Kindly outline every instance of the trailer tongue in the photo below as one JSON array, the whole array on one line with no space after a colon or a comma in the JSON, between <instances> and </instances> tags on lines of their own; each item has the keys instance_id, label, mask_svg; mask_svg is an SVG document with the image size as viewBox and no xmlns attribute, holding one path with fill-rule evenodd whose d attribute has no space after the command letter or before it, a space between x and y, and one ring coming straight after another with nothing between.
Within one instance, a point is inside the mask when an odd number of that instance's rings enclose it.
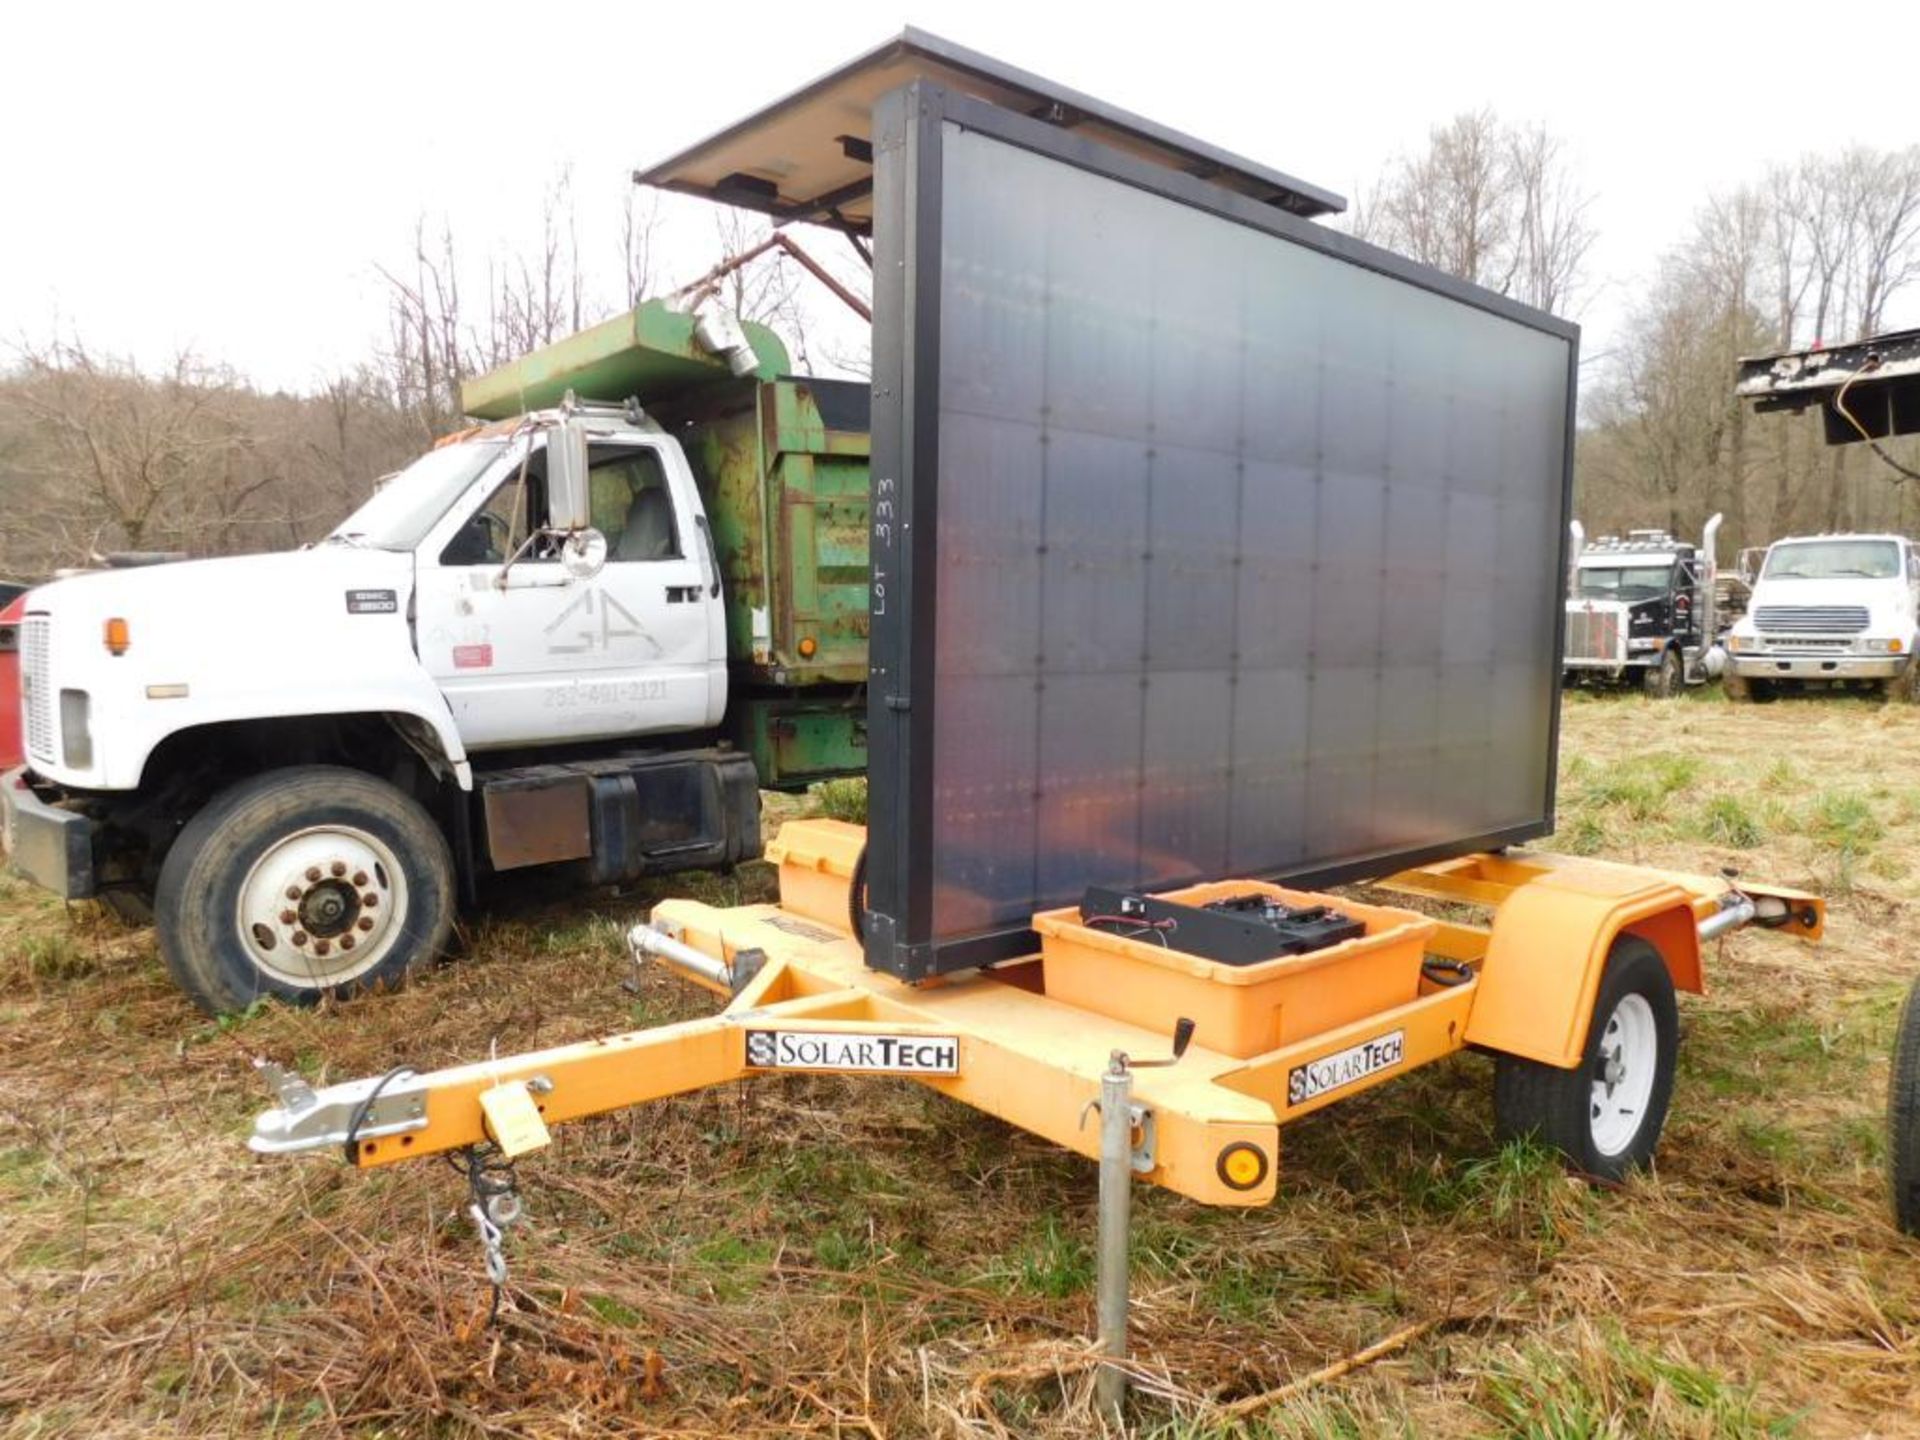
<instances>
[{"instance_id":1,"label":"trailer tongue","mask_svg":"<svg viewBox=\"0 0 1920 1440\"><path fill-rule=\"evenodd\" d=\"M1496 1111L1505 1134L1537 1133L1586 1174L1616 1178L1650 1158L1666 1114L1678 1037L1674 991L1702 989L1703 942L1750 923L1817 939L1824 907L1806 893L1507 849L1551 831L1578 332L1570 325L1304 221L1336 197L912 31L644 176L648 181L873 236L875 277L867 697L871 828L798 821L776 838L780 904L727 908L670 900L630 936L632 950L727 998L717 1016L423 1075L405 1069L317 1092L285 1076L251 1143L267 1153L339 1148L360 1168L461 1151L491 1265L511 1214L510 1162L562 1122L749 1076L802 1071L910 1078L1101 1162L1101 1331L1109 1354L1124 1356L1127 1195L1135 1177L1219 1206L1259 1204L1274 1196L1283 1124L1471 1045L1497 1055ZM1445 917L1324 892L1351 879L1446 908ZM1123 1371L1103 1370L1102 1399L1117 1404Z\"/></svg>"}]
</instances>

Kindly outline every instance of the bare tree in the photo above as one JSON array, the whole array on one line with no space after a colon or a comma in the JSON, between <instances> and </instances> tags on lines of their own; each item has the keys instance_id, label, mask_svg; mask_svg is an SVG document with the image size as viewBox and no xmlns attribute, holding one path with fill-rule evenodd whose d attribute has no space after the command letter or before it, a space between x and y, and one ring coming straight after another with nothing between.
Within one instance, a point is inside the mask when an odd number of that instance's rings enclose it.
<instances>
[{"instance_id":1,"label":"bare tree","mask_svg":"<svg viewBox=\"0 0 1920 1440\"><path fill-rule=\"evenodd\" d=\"M1708 198L1685 241L1664 258L1589 415L1596 422L1583 439L1583 504L1596 513L1656 500L1664 510L1691 522L1711 507L1727 511L1729 542L1751 545L1811 524L1833 529L1906 523L1905 492L1847 447L1826 447L1820 413L1752 415L1730 395L1736 359L1771 349L1841 341L1884 327L1890 301L1920 277L1920 146L1890 153L1859 147L1835 154L1810 156L1770 173L1762 185Z\"/></svg>"},{"instance_id":2,"label":"bare tree","mask_svg":"<svg viewBox=\"0 0 1920 1440\"><path fill-rule=\"evenodd\" d=\"M446 432L460 416L459 385L469 372L469 350L460 301L460 265L450 228L443 223L438 239L430 247L425 217L415 223L412 275L409 280L382 266L375 266L389 285L389 349L385 359L401 408L415 417L426 441Z\"/></svg>"},{"instance_id":3,"label":"bare tree","mask_svg":"<svg viewBox=\"0 0 1920 1440\"><path fill-rule=\"evenodd\" d=\"M1426 151L1392 161L1360 207L1355 233L1448 272L1547 309L1568 309L1577 291L1595 235L1586 217L1590 199L1575 180L1562 143L1540 126L1516 128L1505 125L1492 110L1466 111L1430 132Z\"/></svg>"},{"instance_id":4,"label":"bare tree","mask_svg":"<svg viewBox=\"0 0 1920 1440\"><path fill-rule=\"evenodd\" d=\"M636 308L652 291L653 246L660 221L657 194L649 189L643 196L637 186L627 189L623 204L621 247L624 278L624 302L628 309Z\"/></svg>"},{"instance_id":5,"label":"bare tree","mask_svg":"<svg viewBox=\"0 0 1920 1440\"><path fill-rule=\"evenodd\" d=\"M1528 303L1554 313L1565 313L1574 299L1595 234L1586 218L1591 198L1575 183L1560 141L1539 125L1510 132L1506 140L1509 182L1517 212L1513 220L1514 238L1513 294Z\"/></svg>"}]
</instances>

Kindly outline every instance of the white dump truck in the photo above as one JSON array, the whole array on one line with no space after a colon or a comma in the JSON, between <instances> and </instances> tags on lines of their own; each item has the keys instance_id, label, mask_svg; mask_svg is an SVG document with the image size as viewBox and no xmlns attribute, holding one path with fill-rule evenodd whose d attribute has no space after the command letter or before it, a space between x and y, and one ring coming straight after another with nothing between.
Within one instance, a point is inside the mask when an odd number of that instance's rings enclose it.
<instances>
[{"instance_id":1,"label":"white dump truck","mask_svg":"<svg viewBox=\"0 0 1920 1440\"><path fill-rule=\"evenodd\" d=\"M317 545L298 551L83 574L32 590L18 631L25 765L0 778L0 814L12 867L56 894L155 918L160 948L176 980L208 1011L232 1011L266 995L297 1001L394 983L446 943L456 908L502 873L540 866L590 885L737 862L760 854L759 792L865 770L867 386L789 375L786 351L770 331L648 304L467 385L465 409L488 422L443 443L394 476Z\"/></svg>"}]
</instances>

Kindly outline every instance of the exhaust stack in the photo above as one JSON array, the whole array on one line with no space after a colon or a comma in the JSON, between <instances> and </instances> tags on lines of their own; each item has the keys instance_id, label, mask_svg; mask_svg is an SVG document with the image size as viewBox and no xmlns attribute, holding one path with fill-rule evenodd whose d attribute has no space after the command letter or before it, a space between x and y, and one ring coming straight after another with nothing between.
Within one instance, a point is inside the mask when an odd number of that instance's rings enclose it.
<instances>
[{"instance_id":1,"label":"exhaust stack","mask_svg":"<svg viewBox=\"0 0 1920 1440\"><path fill-rule=\"evenodd\" d=\"M1700 569L1702 592L1702 653L1714 645L1717 634L1717 536L1724 516L1717 511L1706 523L1703 529L1701 545L1702 562Z\"/></svg>"},{"instance_id":2,"label":"exhaust stack","mask_svg":"<svg viewBox=\"0 0 1920 1440\"><path fill-rule=\"evenodd\" d=\"M1573 599L1577 591L1577 580L1578 562L1585 545L1585 531L1581 522L1575 518L1570 523L1571 542L1566 580L1567 599Z\"/></svg>"}]
</instances>

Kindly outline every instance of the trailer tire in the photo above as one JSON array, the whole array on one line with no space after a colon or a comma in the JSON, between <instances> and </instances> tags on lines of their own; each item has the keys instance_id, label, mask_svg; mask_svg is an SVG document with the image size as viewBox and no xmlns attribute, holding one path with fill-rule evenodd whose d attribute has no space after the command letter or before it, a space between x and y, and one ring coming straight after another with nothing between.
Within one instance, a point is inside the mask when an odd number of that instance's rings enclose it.
<instances>
[{"instance_id":1,"label":"trailer tire","mask_svg":"<svg viewBox=\"0 0 1920 1440\"><path fill-rule=\"evenodd\" d=\"M410 796L365 772L335 766L303 766L267 772L219 793L185 826L162 865L154 915L160 950L173 978L203 1010L213 1014L237 1012L268 995L298 1005L393 986L441 951L450 936L454 910L454 865L445 839L428 813Z\"/></svg>"},{"instance_id":2,"label":"trailer tire","mask_svg":"<svg viewBox=\"0 0 1920 1440\"><path fill-rule=\"evenodd\" d=\"M1905 999L1896 1026L1889 1086L1888 1111L1888 1146L1891 1199L1895 1222L1906 1234L1920 1236L1920 980L1916 980Z\"/></svg>"},{"instance_id":3,"label":"trailer tire","mask_svg":"<svg viewBox=\"0 0 1920 1440\"><path fill-rule=\"evenodd\" d=\"M1684 688L1684 671L1679 651L1670 645L1662 653L1658 661L1648 668L1643 679L1644 692L1651 698L1664 699L1677 695Z\"/></svg>"},{"instance_id":4,"label":"trailer tire","mask_svg":"<svg viewBox=\"0 0 1920 1440\"><path fill-rule=\"evenodd\" d=\"M1671 1098L1678 1047L1678 1011L1671 977L1657 949L1635 936L1622 936L1613 943L1600 983L1580 1065L1570 1070L1507 1054L1496 1056L1495 1099L1496 1132L1503 1141L1532 1136L1562 1153L1574 1169L1602 1180L1617 1182L1653 1159Z\"/></svg>"}]
</instances>

